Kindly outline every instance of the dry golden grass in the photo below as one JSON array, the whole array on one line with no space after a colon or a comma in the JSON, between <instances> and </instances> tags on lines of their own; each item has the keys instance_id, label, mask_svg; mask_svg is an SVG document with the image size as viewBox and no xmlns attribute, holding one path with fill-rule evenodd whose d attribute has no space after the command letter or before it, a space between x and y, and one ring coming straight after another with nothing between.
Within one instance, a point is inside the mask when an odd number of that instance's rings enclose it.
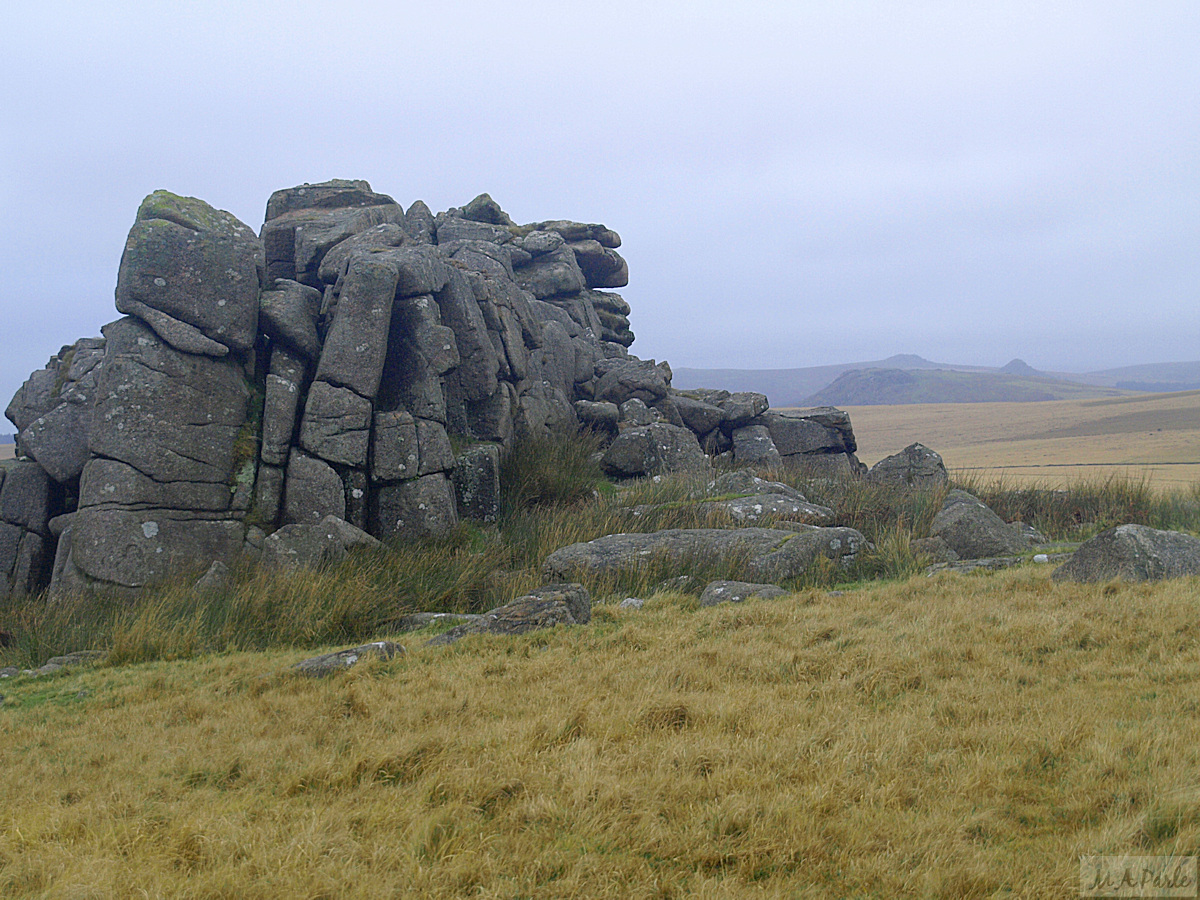
<instances>
[{"instance_id":1,"label":"dry golden grass","mask_svg":"<svg viewBox=\"0 0 1200 900\"><path fill-rule=\"evenodd\" d=\"M0 460L7 460L15 458L15 444L0 444Z\"/></svg>"},{"instance_id":2,"label":"dry golden grass","mask_svg":"<svg viewBox=\"0 0 1200 900\"><path fill-rule=\"evenodd\" d=\"M1017 482L1040 481L1058 483L1106 477L1113 473L1148 479L1157 488L1176 488L1200 482L1200 390L1112 399L1055 401L1036 403L994 403L848 407L859 444L859 456L868 466L917 440L938 451L951 469L994 470Z\"/></svg>"},{"instance_id":3,"label":"dry golden grass","mask_svg":"<svg viewBox=\"0 0 1200 900\"><path fill-rule=\"evenodd\" d=\"M287 674L300 652L229 655L64 674L46 681L5 683L0 722L0 895L13 898L738 897L1076 897L1081 853L1193 854L1200 848L1200 654L1196 579L1153 585L1055 586L1046 568L1030 567L992 575L920 578L833 595L814 590L783 600L699 610L677 594L652 599L640 613L599 606L592 625L510 639L474 638L447 649L425 650L412 638L408 657L318 682Z\"/></svg>"}]
</instances>

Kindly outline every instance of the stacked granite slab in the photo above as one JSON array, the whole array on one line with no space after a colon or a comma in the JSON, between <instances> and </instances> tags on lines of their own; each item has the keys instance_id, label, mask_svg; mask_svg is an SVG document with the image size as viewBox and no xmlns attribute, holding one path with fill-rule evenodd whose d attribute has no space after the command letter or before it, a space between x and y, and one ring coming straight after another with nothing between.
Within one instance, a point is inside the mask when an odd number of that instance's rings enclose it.
<instances>
[{"instance_id":1,"label":"stacked granite slab","mask_svg":"<svg viewBox=\"0 0 1200 900\"><path fill-rule=\"evenodd\" d=\"M318 525L332 516L382 538L444 533L463 516L488 521L497 517L500 450L518 438L588 426L608 437L605 467L620 477L705 467L716 453L756 466L820 462L831 472L855 469L853 431L837 410L771 411L763 394L673 390L669 365L630 356L629 306L613 291L629 281L618 234L602 225L553 220L519 226L487 195L435 216L420 200L405 208L364 181L337 180L274 192L260 233L202 201L159 191L144 200L127 240L118 276L116 308L124 317L59 352L19 390L6 412L18 429L18 460L0 487L0 594L51 588L55 595L129 589L261 551L265 536L288 525Z\"/></svg>"}]
</instances>

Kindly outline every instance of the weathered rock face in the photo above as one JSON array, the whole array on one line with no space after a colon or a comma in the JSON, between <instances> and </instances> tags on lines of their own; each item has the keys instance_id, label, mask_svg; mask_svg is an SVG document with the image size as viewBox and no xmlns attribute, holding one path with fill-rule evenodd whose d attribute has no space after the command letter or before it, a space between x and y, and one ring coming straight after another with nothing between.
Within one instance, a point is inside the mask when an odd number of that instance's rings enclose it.
<instances>
[{"instance_id":1,"label":"weathered rock face","mask_svg":"<svg viewBox=\"0 0 1200 900\"><path fill-rule=\"evenodd\" d=\"M1069 560L1052 574L1052 578L1057 581L1096 582L1119 577L1129 581L1150 581L1200 574L1200 539L1178 532L1158 530L1146 526L1127 524L1103 532L1082 544Z\"/></svg>"},{"instance_id":2,"label":"weathered rock face","mask_svg":"<svg viewBox=\"0 0 1200 900\"><path fill-rule=\"evenodd\" d=\"M443 533L463 516L489 521L497 515L499 452L518 438L588 426L610 436L606 467L621 477L708 468L708 455L731 451L737 461L769 466L802 458L853 470L854 441L847 417L835 410L772 414L763 395L673 391L669 365L630 356L629 304L610 290L629 281L618 234L601 225L556 220L520 226L487 194L436 216L419 200L406 209L364 181L337 180L276 191L269 202L260 234L200 200L158 191L143 201L127 239L118 275L115 306L126 316L59 352L18 391L6 413L17 426L20 462L5 477L0 525L0 595L52 586L56 593L139 588L180 571L232 564L241 553L278 560L334 558L339 552L325 532L329 515L378 538Z\"/></svg>"}]
</instances>

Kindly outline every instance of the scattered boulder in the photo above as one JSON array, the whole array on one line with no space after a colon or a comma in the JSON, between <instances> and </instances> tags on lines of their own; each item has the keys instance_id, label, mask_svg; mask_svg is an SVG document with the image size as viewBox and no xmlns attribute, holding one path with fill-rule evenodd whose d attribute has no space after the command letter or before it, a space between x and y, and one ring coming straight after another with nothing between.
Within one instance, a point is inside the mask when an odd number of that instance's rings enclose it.
<instances>
[{"instance_id":1,"label":"scattered boulder","mask_svg":"<svg viewBox=\"0 0 1200 900\"><path fill-rule=\"evenodd\" d=\"M871 467L866 476L868 480L882 484L888 484L916 488L939 487L948 483L949 477L946 468L939 454L919 443L913 443L899 453L886 457Z\"/></svg>"},{"instance_id":2,"label":"scattered boulder","mask_svg":"<svg viewBox=\"0 0 1200 900\"><path fill-rule=\"evenodd\" d=\"M477 619L458 626L429 640L427 646L441 646L451 644L471 634L523 634L533 630L561 625L587 624L591 617L591 600L587 590L577 583L559 583L545 586L487 612Z\"/></svg>"},{"instance_id":3,"label":"scattered boulder","mask_svg":"<svg viewBox=\"0 0 1200 900\"><path fill-rule=\"evenodd\" d=\"M1054 571L1052 578L1057 581L1095 582L1118 578L1130 581L1154 581L1200 574L1200 539L1179 532L1160 530L1141 525L1125 524L1105 531L1083 543L1067 562Z\"/></svg>"},{"instance_id":4,"label":"scattered boulder","mask_svg":"<svg viewBox=\"0 0 1200 900\"><path fill-rule=\"evenodd\" d=\"M339 671L343 671L355 665L364 657L373 657L386 661L406 653L405 648L399 644L388 641L378 641L367 644L306 659L294 665L293 669L299 674L309 677L325 677Z\"/></svg>"},{"instance_id":5,"label":"scattered boulder","mask_svg":"<svg viewBox=\"0 0 1200 900\"><path fill-rule=\"evenodd\" d=\"M60 656L50 658L44 665L34 669L22 670L21 674L35 678L53 674L67 668L73 668L95 662L106 655L104 651L92 651L78 651Z\"/></svg>"},{"instance_id":6,"label":"scattered boulder","mask_svg":"<svg viewBox=\"0 0 1200 900\"><path fill-rule=\"evenodd\" d=\"M707 585L700 597L699 604L702 608L727 603L741 603L750 598L773 599L787 595L786 591L776 585L734 581L715 581Z\"/></svg>"},{"instance_id":7,"label":"scattered boulder","mask_svg":"<svg viewBox=\"0 0 1200 900\"><path fill-rule=\"evenodd\" d=\"M1019 554L1030 547L1028 541L1016 530L1012 528L976 497L964 491L954 490L949 493L941 509L934 518L930 532L930 536L940 538L961 559L976 559Z\"/></svg>"}]
</instances>

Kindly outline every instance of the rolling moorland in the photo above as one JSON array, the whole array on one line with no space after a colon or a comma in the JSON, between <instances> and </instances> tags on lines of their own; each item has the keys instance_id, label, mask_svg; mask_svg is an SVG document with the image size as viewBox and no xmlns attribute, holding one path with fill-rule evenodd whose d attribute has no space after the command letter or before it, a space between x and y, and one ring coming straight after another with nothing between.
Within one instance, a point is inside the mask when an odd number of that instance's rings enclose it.
<instances>
[{"instance_id":1,"label":"rolling moorland","mask_svg":"<svg viewBox=\"0 0 1200 900\"><path fill-rule=\"evenodd\" d=\"M1147 481L1164 489L1184 489L1200 481L1200 390L1159 394L1136 394L1118 398L1050 401L1039 403L997 403L846 407L855 426L860 460L869 465L917 440L940 453L949 469L1001 477L1014 484L1053 483L1105 478L1113 474Z\"/></svg>"}]
</instances>

